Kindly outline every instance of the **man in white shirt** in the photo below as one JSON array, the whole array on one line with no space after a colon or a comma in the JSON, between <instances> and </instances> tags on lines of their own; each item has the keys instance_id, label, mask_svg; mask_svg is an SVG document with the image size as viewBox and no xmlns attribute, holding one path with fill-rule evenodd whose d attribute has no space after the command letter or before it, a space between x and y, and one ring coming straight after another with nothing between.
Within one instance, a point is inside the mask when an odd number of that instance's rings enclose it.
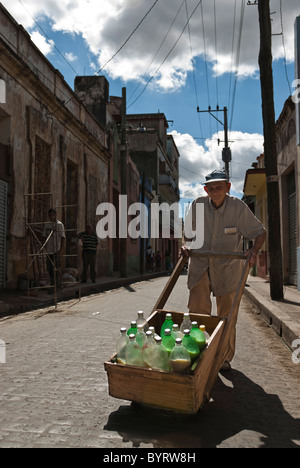
<instances>
[{"instance_id":1,"label":"man in white shirt","mask_svg":"<svg viewBox=\"0 0 300 468\"><path fill-rule=\"evenodd\" d=\"M198 250L217 252L242 252L243 238L253 240L255 245L245 253L250 257L250 266L254 265L257 255L265 240L266 234L265 228L243 201L229 195L230 183L224 171L217 170L206 176L205 189L207 196L197 198L191 206L194 232L204 229L204 245ZM216 298L218 315L226 318L230 311L240 279L243 265L240 260L229 258L195 257L189 259L188 281L189 295L188 307L191 313L211 315L211 302L210 297L211 291ZM202 204L204 208L204 226L196 226L196 204ZM230 349L226 359L226 367L230 368L229 362L233 359L235 348L235 326L230 341ZM193 248L193 239L186 239L187 243L181 249L182 255L188 255Z\"/></svg>"},{"instance_id":2,"label":"man in white shirt","mask_svg":"<svg viewBox=\"0 0 300 468\"><path fill-rule=\"evenodd\" d=\"M57 215L55 210L52 207L48 212L50 221L46 223L44 230L43 237L47 239L45 247L47 252L47 269L50 279L50 283L53 287L54 284L55 272L56 270L56 285L59 286L59 278L58 271L61 265L61 256L63 255L65 244L65 231L63 223L57 220Z\"/></svg>"}]
</instances>

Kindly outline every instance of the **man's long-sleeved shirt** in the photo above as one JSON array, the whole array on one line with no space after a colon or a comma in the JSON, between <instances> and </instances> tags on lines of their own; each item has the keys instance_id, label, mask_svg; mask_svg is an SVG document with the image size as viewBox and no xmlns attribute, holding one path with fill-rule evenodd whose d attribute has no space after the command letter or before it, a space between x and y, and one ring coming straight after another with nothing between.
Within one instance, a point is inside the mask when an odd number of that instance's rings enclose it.
<instances>
[{"instance_id":1,"label":"man's long-sleeved shirt","mask_svg":"<svg viewBox=\"0 0 300 468\"><path fill-rule=\"evenodd\" d=\"M225 201L221 207L215 208L211 202L210 198L206 196L196 199L191 206L194 233L203 228L204 232L204 240L203 247L194 251L231 252L242 252L243 242L243 237L251 241L266 231L262 224L243 201L237 198L226 195ZM221 296L236 291L241 275L243 267L243 260L229 258L199 257L191 257L189 261L188 284L188 288L191 289L200 281L203 274L208 270L210 278L212 290L215 296ZM204 203L204 225L198 221L198 227L196 224L196 212L195 208L198 203ZM193 241L190 246L193 248Z\"/></svg>"}]
</instances>

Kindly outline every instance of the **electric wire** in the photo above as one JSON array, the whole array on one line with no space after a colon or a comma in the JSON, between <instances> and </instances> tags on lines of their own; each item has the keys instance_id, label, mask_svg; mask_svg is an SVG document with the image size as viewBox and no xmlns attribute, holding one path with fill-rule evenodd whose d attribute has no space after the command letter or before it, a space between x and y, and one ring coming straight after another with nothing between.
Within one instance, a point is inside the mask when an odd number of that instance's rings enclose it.
<instances>
[{"instance_id":1,"label":"electric wire","mask_svg":"<svg viewBox=\"0 0 300 468\"><path fill-rule=\"evenodd\" d=\"M280 0L280 17L282 33L282 41L284 56L283 58L284 62L285 74L289 90L290 96L292 93L291 86L288 75L287 68L286 52L285 41L284 33L283 18L283 9L282 0Z\"/></svg>"},{"instance_id":2,"label":"electric wire","mask_svg":"<svg viewBox=\"0 0 300 468\"><path fill-rule=\"evenodd\" d=\"M236 93L237 84L239 69L240 56L242 37L244 19L245 11L245 0L242 0L241 5L240 21L239 28L239 32L237 44L236 62L235 67L235 75L234 86L231 103L231 112L230 123L229 128L232 129L232 125L234 112L234 109Z\"/></svg>"},{"instance_id":3,"label":"electric wire","mask_svg":"<svg viewBox=\"0 0 300 468\"><path fill-rule=\"evenodd\" d=\"M194 63L193 56L192 40L191 35L190 24L188 24L188 32L190 48L191 60L192 64L193 80L197 108L199 108L199 102L197 88L196 80ZM201 136L203 136L201 121L200 117L200 113L196 113L198 114L198 118L199 128ZM185 0L186 12L187 20L188 18L188 9L187 0Z\"/></svg>"},{"instance_id":4,"label":"electric wire","mask_svg":"<svg viewBox=\"0 0 300 468\"><path fill-rule=\"evenodd\" d=\"M160 45L152 59L151 62L144 73L141 79L141 80L135 88L128 99L127 104L129 105L132 98L142 83L142 82L146 77L150 68L161 49L167 38L174 24L177 19L180 12L186 0L183 0L171 24Z\"/></svg>"},{"instance_id":5,"label":"electric wire","mask_svg":"<svg viewBox=\"0 0 300 468\"><path fill-rule=\"evenodd\" d=\"M208 107L211 107L210 94L209 80L208 69L207 59L206 44L205 29L204 16L203 7L203 3L201 3L201 9L202 29L203 44L204 54L205 71L206 81L206 85L208 101ZM211 119L209 119L210 133L211 135L212 131L211 124Z\"/></svg>"},{"instance_id":6,"label":"electric wire","mask_svg":"<svg viewBox=\"0 0 300 468\"><path fill-rule=\"evenodd\" d=\"M230 105L231 93L232 79L233 69L233 63L234 51L235 33L236 15L237 0L235 0L234 8L233 23L232 45L231 58L231 69L229 79L229 91L228 96L229 94L228 101L228 109Z\"/></svg>"},{"instance_id":7,"label":"electric wire","mask_svg":"<svg viewBox=\"0 0 300 468\"><path fill-rule=\"evenodd\" d=\"M190 21L192 17L195 13L199 6L202 2L202 0L199 0L199 1L188 19L179 36L166 56L159 66L153 74L149 79L145 85L143 89L137 97L131 104L129 107L131 107L140 98L147 88L153 79L157 74L168 58L175 48L182 36Z\"/></svg>"},{"instance_id":8,"label":"electric wire","mask_svg":"<svg viewBox=\"0 0 300 468\"><path fill-rule=\"evenodd\" d=\"M32 19L37 26L41 31L46 38L52 43L53 43L53 46L55 49L63 59L69 66L76 75L78 75L77 71L74 68L66 58L64 54L57 48L54 42L47 34L40 24L37 21L31 14L25 6L21 0L19 0L19 2Z\"/></svg>"}]
</instances>

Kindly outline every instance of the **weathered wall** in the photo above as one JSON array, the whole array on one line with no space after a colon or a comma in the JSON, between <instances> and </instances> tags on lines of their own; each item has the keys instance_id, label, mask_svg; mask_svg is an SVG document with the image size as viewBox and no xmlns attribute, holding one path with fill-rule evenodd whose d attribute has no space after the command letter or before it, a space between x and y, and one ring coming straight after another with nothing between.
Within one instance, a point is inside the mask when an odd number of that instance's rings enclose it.
<instances>
[{"instance_id":1,"label":"weathered wall","mask_svg":"<svg viewBox=\"0 0 300 468\"><path fill-rule=\"evenodd\" d=\"M7 146L12 170L8 210L9 220L7 243L7 276L6 287L11 288L17 287L19 274L24 273L30 250L29 239L26 235L26 223L41 223L47 220L47 211L51 204L57 208L58 216L72 231L68 238L72 244L71 252L79 251L76 236L78 231L83 229L88 221L96 225L96 206L103 201L108 201L109 167L110 159L105 132L100 124L83 105L65 82L63 78L33 44L25 30L16 23L1 5L0 10L1 37L0 44L1 61L0 66L0 78L5 82L6 92L6 101L0 103L0 142ZM98 268L100 273L104 274L108 268L108 254L99 256ZM26 194L36 194L38 190L52 195L34 196L26 196ZM77 207L66 208L70 200L76 203ZM107 251L107 245L102 242L100 247L101 251ZM42 227L35 224L34 229L41 231ZM80 255L77 260L77 267L81 265ZM65 257L64 264L69 261Z\"/></svg>"}]
</instances>

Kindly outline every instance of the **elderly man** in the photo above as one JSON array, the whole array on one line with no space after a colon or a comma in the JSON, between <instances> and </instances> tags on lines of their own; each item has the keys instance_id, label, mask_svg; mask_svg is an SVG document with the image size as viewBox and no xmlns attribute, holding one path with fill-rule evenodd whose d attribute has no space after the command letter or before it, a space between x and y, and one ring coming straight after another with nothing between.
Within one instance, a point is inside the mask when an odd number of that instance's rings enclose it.
<instances>
[{"instance_id":1,"label":"elderly man","mask_svg":"<svg viewBox=\"0 0 300 468\"><path fill-rule=\"evenodd\" d=\"M254 240L253 247L247 251L245 255L250 256L250 267L255 264L257 255L265 240L266 232L264 227L242 200L229 195L230 184L224 171L217 170L206 176L204 188L208 196L199 197L192 203L191 210L193 233L204 228L204 243L200 250L216 252L220 251L233 252L242 252L243 238ZM243 266L241 260L229 258L203 257L191 256L189 260L188 282L189 294L188 308L192 313L211 315L211 291L216 298L218 316L227 317L230 311L241 276ZM230 364L235 352L235 325L234 332L230 339L230 349L223 366L223 370L231 368ZM204 207L204 226L196 226L196 207L200 202ZM193 239L185 237L186 243L181 249L181 255L188 255L193 247Z\"/></svg>"}]
</instances>

